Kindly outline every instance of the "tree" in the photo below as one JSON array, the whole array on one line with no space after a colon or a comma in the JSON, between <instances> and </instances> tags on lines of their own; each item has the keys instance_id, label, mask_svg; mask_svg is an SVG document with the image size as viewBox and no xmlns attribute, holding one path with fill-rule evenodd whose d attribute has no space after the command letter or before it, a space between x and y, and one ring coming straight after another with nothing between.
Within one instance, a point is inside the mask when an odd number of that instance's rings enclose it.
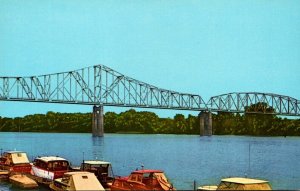
<instances>
[{"instance_id":1,"label":"tree","mask_svg":"<svg viewBox=\"0 0 300 191\"><path fill-rule=\"evenodd\" d=\"M275 109L269 106L268 105L267 103L263 102L258 102L258 103L250 105L245 107L245 125L248 129L248 133L251 135L268 135L268 129L272 128L272 122L275 118L277 116L273 113L275 113Z\"/></svg>"},{"instance_id":2,"label":"tree","mask_svg":"<svg viewBox=\"0 0 300 191\"><path fill-rule=\"evenodd\" d=\"M184 115L180 114L176 114L174 117L174 133L186 133L187 129L187 126Z\"/></svg>"}]
</instances>

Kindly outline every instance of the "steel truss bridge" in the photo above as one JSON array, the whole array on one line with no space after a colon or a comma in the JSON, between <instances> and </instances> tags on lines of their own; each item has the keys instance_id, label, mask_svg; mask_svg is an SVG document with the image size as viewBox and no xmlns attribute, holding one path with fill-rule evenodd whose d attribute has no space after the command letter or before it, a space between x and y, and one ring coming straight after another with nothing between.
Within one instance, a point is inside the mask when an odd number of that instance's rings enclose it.
<instances>
[{"instance_id":1,"label":"steel truss bridge","mask_svg":"<svg viewBox=\"0 0 300 191\"><path fill-rule=\"evenodd\" d=\"M5 101L19 101L73 104L113 106L149 108L168 109L185 110L221 112L245 112L245 107L260 103L265 103L276 111L272 114L281 115L300 116L300 101L294 98L287 96L269 93L247 92L230 93L212 97L206 103L200 95L183 93L160 88L124 75L104 65L97 65L77 70L44 75L23 77L0 77L0 100Z\"/></svg>"}]
</instances>

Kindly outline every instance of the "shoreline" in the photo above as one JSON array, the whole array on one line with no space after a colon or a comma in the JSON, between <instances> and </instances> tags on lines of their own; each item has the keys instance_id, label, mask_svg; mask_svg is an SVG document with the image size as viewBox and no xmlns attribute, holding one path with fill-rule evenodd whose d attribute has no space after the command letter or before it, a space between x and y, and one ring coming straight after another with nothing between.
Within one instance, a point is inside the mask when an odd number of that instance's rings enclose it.
<instances>
[{"instance_id":1,"label":"shoreline","mask_svg":"<svg viewBox=\"0 0 300 191\"><path fill-rule=\"evenodd\" d=\"M225 134L220 135L218 134L210 136L200 136L200 134L183 134L165 133L152 133L134 132L120 132L114 133L108 132L110 133L105 133L103 134L107 134L126 135L184 135L188 136L189 135L194 136L205 137L224 136L250 137L280 137L284 138L293 137L300 137L300 136L294 135L287 136L265 135L243 135ZM40 132L34 131L36 132L28 131L20 131L22 132L14 131L0 131L0 133L35 133L54 134L90 134L92 137L92 133L90 132Z\"/></svg>"}]
</instances>

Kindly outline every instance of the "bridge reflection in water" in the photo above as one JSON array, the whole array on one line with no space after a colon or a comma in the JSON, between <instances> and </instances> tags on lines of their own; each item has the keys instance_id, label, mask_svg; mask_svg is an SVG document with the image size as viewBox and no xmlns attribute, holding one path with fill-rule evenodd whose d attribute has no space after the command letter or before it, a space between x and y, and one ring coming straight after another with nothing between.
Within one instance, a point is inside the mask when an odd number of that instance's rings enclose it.
<instances>
[{"instance_id":1,"label":"bridge reflection in water","mask_svg":"<svg viewBox=\"0 0 300 191\"><path fill-rule=\"evenodd\" d=\"M270 114L296 116L300 116L300 101L292 97L269 93L247 92L230 93L217 96L211 97L207 103L204 101L200 95L184 93L163 89L132 78L124 75L104 65L97 65L72 71L44 75L23 77L0 77L0 100L5 101L15 101L38 102L71 104L94 105L93 112L93 136L103 136L103 106L113 106L130 107L147 108L166 109L185 110L202 111L199 115L200 131L201 135L212 135L212 127L211 112L215 112L220 111L224 112L245 113L245 108L258 103L265 103L275 109L273 113L264 112Z\"/></svg>"}]
</instances>

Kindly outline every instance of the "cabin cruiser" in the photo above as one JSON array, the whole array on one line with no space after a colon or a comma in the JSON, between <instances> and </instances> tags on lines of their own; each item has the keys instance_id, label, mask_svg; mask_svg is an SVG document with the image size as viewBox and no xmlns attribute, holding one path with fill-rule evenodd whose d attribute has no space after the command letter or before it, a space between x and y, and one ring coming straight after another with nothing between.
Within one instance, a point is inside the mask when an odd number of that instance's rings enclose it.
<instances>
[{"instance_id":1,"label":"cabin cruiser","mask_svg":"<svg viewBox=\"0 0 300 191\"><path fill-rule=\"evenodd\" d=\"M268 181L256 179L247 178L239 177L234 177L232 178L228 178L222 179L219 185L217 186L204 186L198 187L198 191L209 190L272 190L270 185Z\"/></svg>"},{"instance_id":2,"label":"cabin cruiser","mask_svg":"<svg viewBox=\"0 0 300 191\"><path fill-rule=\"evenodd\" d=\"M26 153L21 151L5 151L0 157L0 170L5 170L9 172L10 174L23 173L30 173L31 171L31 165L29 161Z\"/></svg>"},{"instance_id":3,"label":"cabin cruiser","mask_svg":"<svg viewBox=\"0 0 300 191\"><path fill-rule=\"evenodd\" d=\"M50 184L50 182L57 178L61 178L64 174L64 173L68 172L70 167L69 162L65 159L60 157L54 156L46 156L44 157L39 157L35 159L32 165L32 175L36 177L36 179L39 183L43 183Z\"/></svg>"},{"instance_id":4,"label":"cabin cruiser","mask_svg":"<svg viewBox=\"0 0 300 191\"><path fill-rule=\"evenodd\" d=\"M113 175L112 166L110 162L95 160L85 160L87 161L83 161L80 168L81 171L86 171L94 173L95 175L103 186L105 187L103 188L109 188L112 183L114 178Z\"/></svg>"},{"instance_id":5,"label":"cabin cruiser","mask_svg":"<svg viewBox=\"0 0 300 191\"><path fill-rule=\"evenodd\" d=\"M116 177L113 182L111 188L112 191L115 190L175 190L171 183L169 183L163 171L159 170L141 169L143 170L138 170L134 171L127 177Z\"/></svg>"},{"instance_id":6,"label":"cabin cruiser","mask_svg":"<svg viewBox=\"0 0 300 191\"><path fill-rule=\"evenodd\" d=\"M103 191L105 190L94 174L90 172L80 171L81 172L76 171L78 172L66 172L62 178L55 179L49 186L51 190L58 191L77 191L82 190L87 191L85 190L98 191Z\"/></svg>"}]
</instances>

